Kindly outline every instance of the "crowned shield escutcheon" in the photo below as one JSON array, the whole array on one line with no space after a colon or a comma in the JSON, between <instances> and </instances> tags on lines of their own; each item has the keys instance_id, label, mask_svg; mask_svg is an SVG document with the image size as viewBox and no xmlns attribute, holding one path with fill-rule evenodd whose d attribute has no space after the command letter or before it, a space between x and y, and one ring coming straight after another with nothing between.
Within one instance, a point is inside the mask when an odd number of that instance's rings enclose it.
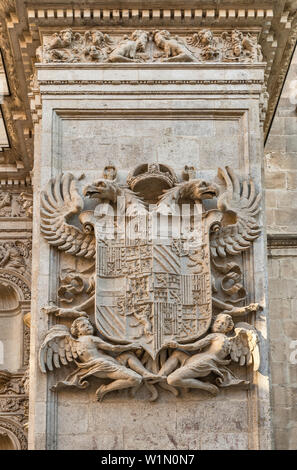
<instances>
[{"instance_id":1,"label":"crowned shield escutcheon","mask_svg":"<svg viewBox=\"0 0 297 470\"><path fill-rule=\"evenodd\" d=\"M212 317L210 264L208 227L202 216L197 219L193 230L185 233L182 215L178 215L179 220L172 231L172 216L169 222L169 229L165 236L163 232L153 227L160 227L160 214L147 214L137 222L131 218L125 217L125 228L121 227L121 237L107 240L102 235L102 220L95 226L96 240L96 320L98 329L105 338L116 343L136 342L155 359L157 355L170 341L189 342L197 339L208 330ZM131 236L131 224L136 227L133 238ZM198 213L202 214L202 207Z\"/></svg>"}]
</instances>

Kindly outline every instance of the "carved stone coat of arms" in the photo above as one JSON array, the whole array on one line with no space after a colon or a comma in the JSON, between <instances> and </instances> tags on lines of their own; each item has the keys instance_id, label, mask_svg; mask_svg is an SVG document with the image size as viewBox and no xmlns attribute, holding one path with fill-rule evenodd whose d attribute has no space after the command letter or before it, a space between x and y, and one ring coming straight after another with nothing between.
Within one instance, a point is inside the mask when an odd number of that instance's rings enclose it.
<instances>
[{"instance_id":1,"label":"carved stone coat of arms","mask_svg":"<svg viewBox=\"0 0 297 470\"><path fill-rule=\"evenodd\" d=\"M135 391L142 385L146 386L154 400L158 395L158 387L164 388L177 395L181 388L196 388L216 394L220 387L247 383L245 379L236 376L228 366L233 361L242 366L254 363L254 368L259 367L258 335L253 326L243 321L234 325L233 320L260 309L257 303L245 305L246 292L241 279L242 252L248 249L261 232L256 219L259 210L260 196L256 192L252 181L241 181L230 168L219 169L217 178L211 182L195 178L194 169L186 166L180 182L170 166L154 163L140 165L129 174L125 183L118 182L116 168L112 165L105 168L103 177L79 191L77 179L70 173L58 176L50 181L41 196L41 231L50 244L69 254L94 260L94 270L87 290L88 298L78 305L74 298L84 288L80 273L70 274L60 281L59 298L73 304L68 309L57 305L44 306L43 312L73 321L71 325L57 324L49 330L40 349L40 367L43 372L73 361L77 368L55 387L71 385L84 389L90 376L112 380L109 384L101 384L96 395L101 400L109 391L131 388ZM83 211L86 199L94 200L93 209ZM70 224L70 220L78 216L77 223ZM85 311L91 308L92 316Z\"/></svg>"}]
</instances>

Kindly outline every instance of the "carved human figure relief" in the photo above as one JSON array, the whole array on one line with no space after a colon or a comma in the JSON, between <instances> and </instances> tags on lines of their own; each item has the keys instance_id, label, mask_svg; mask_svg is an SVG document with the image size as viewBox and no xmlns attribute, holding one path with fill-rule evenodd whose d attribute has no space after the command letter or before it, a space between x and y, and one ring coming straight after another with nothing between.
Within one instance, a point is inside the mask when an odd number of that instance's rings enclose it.
<instances>
[{"instance_id":1,"label":"carved human figure relief","mask_svg":"<svg viewBox=\"0 0 297 470\"><path fill-rule=\"evenodd\" d=\"M16 270L23 274L26 270L30 272L31 254L31 239L26 241L16 241L12 242L8 241L0 243L0 268Z\"/></svg>"},{"instance_id":2,"label":"carved human figure relief","mask_svg":"<svg viewBox=\"0 0 297 470\"><path fill-rule=\"evenodd\" d=\"M166 30L161 31L157 30L153 32L153 39L155 43L158 48L164 51L164 55L161 56L161 60L169 62L194 62L197 60L188 48L183 40L177 36L173 36Z\"/></svg>"},{"instance_id":3,"label":"carved human figure relief","mask_svg":"<svg viewBox=\"0 0 297 470\"><path fill-rule=\"evenodd\" d=\"M223 41L222 44L222 60L227 61L261 62L264 59L262 54L261 47L257 42L256 37L249 33L245 34L242 31L234 30L229 33L224 31L221 36Z\"/></svg>"},{"instance_id":4,"label":"carved human figure relief","mask_svg":"<svg viewBox=\"0 0 297 470\"><path fill-rule=\"evenodd\" d=\"M40 353L39 357L41 370L46 373L45 365L50 371L55 367L60 367L60 360L62 364L74 361L77 367L65 380L55 385L53 389L57 389L61 386L75 386L79 388L86 388L88 384L87 378L91 376L101 379L109 378L113 381L107 385L102 385L97 389L96 394L98 401L102 400L105 394L111 391L123 389L138 386L143 379L158 379L157 374L150 373L142 364L132 351L139 349L139 344L133 344L123 345L117 344L113 345L106 342L93 334L94 330L88 318L84 317L80 317L73 321L70 330L63 325L58 325L51 328L48 333L40 349ZM105 352L121 353L114 357Z\"/></svg>"},{"instance_id":5,"label":"carved human figure relief","mask_svg":"<svg viewBox=\"0 0 297 470\"><path fill-rule=\"evenodd\" d=\"M52 35L47 44L37 49L36 54L37 59L41 62L83 62L102 61L106 60L110 51L110 45L113 43L111 38L107 34L103 34L101 31L95 30L86 31L82 34L78 32L74 32L71 28L68 28Z\"/></svg>"},{"instance_id":6,"label":"carved human figure relief","mask_svg":"<svg viewBox=\"0 0 297 470\"><path fill-rule=\"evenodd\" d=\"M218 59L220 55L220 38L215 37L211 31L207 29L203 29L197 33L194 33L191 38L188 38L187 41L190 46L194 46L195 48L199 49L199 55L201 60L207 60Z\"/></svg>"},{"instance_id":7,"label":"carved human figure relief","mask_svg":"<svg viewBox=\"0 0 297 470\"><path fill-rule=\"evenodd\" d=\"M41 62L97 62L101 63L108 62L202 62L206 61L241 62L261 62L263 58L261 47L258 43L257 36L254 32L243 32L235 30L218 33L205 28L195 32L190 38L181 34L175 35L166 30L147 31L143 30L136 30L121 37L94 29L87 31L83 34L68 28L54 34L50 37L45 37L45 43L36 50L36 57Z\"/></svg>"},{"instance_id":8,"label":"carved human figure relief","mask_svg":"<svg viewBox=\"0 0 297 470\"><path fill-rule=\"evenodd\" d=\"M148 33L142 30L137 30L132 33L130 37L126 35L123 38L111 52L107 59L108 62L129 62L142 61L149 57L140 54L145 52L146 46L148 41L149 35Z\"/></svg>"},{"instance_id":9,"label":"carved human figure relief","mask_svg":"<svg viewBox=\"0 0 297 470\"><path fill-rule=\"evenodd\" d=\"M23 203L22 195L23 193L13 193L4 191L0 191L0 218L3 217L13 218L18 217L30 217Z\"/></svg>"},{"instance_id":10,"label":"carved human figure relief","mask_svg":"<svg viewBox=\"0 0 297 470\"><path fill-rule=\"evenodd\" d=\"M88 289L88 298L82 301L75 301L85 287L79 273L72 272L62 276L58 296L70 306L44 305L43 313L74 320L71 330L62 325L52 327L45 339L40 351L41 370L46 373L45 363L50 370L65 359L65 351L71 350L66 359L72 358L78 367L59 386L75 385L82 387L87 377L110 378L110 384L100 386L96 394L99 400L108 392L124 388L131 388L134 394L143 384L155 400L160 387L176 395L184 388L196 388L216 394L219 388L246 383L225 366L233 361L242 366L250 365L253 354L255 367L258 367L258 337L254 328L246 322L234 326L233 319L261 309L258 303L246 304L247 294L242 282L241 253L249 249L260 234L257 218L261 198L251 180L241 182L230 167L219 169L216 179L210 182L197 178L193 167L190 163L179 178L167 165L150 163L140 165L129 173L126 186L117 181L115 168L105 168L102 178L81 188L77 179L70 173L53 178L41 195L41 230L50 245L75 256L95 260L94 273ZM94 202L93 209L84 210L84 201L88 198ZM216 200L216 208L208 210L205 201ZM78 222L70 225L69 220L75 216ZM217 376L214 384L212 376Z\"/></svg>"}]
</instances>

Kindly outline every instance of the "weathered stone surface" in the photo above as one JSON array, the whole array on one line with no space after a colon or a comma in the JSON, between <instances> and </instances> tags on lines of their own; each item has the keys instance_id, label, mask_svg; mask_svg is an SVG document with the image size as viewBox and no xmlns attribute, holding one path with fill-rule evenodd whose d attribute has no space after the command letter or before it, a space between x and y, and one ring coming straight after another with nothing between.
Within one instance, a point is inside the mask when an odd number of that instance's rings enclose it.
<instances>
[{"instance_id":1,"label":"weathered stone surface","mask_svg":"<svg viewBox=\"0 0 297 470\"><path fill-rule=\"evenodd\" d=\"M150 6L138 1L136 10L93 9L94 5L81 5L76 1L64 0L54 12L55 0L48 6L38 0L26 10L21 0L1 2L0 9L0 79L4 82L0 121L0 164L1 180L0 203L0 368L9 368L11 372L2 374L0 405L0 436L9 436L11 448L26 448L27 398L17 392L17 383L27 395L30 325L23 323L30 311L30 255L25 248L30 242L33 209L30 171L33 167L33 139L35 148L34 185L35 200L31 346L31 403L30 448L130 449L135 447L176 449L233 448L270 448L269 386L267 352L271 340L272 409L274 414L275 442L276 448L296 448L296 390L297 376L293 343L296 339L296 222L297 179L296 102L297 52L293 58L266 146L267 155L264 161L265 186L261 179L263 122L266 135L285 78L296 36L296 13L292 2L240 2L240 10L223 0L218 8L211 10L205 5L189 11L185 5L176 7L170 0L159 9L142 10ZM157 164L172 165L180 183L195 178L213 182L218 167L232 166L241 183L249 177L256 183L256 192L266 189L266 219L260 213L259 222L263 235L255 242L252 253L233 257L236 267L216 278L214 288L233 298L247 293L249 302L261 299L265 311L247 316L260 331L261 369L254 379L257 386L248 392L242 389L222 389L219 396L211 399L206 391L182 391L177 399L166 390L159 391L158 403L142 405L149 396L148 390L139 390L134 398L128 391L112 392L105 403L95 402L96 380L91 379L90 389L55 393L50 388L74 369L71 364L45 378L36 367L40 345L56 320L40 309L42 302L65 309L74 305L77 297L83 306L94 285L89 275L93 268L88 261L49 248L39 234L40 191L51 177L72 171L82 187L112 174L109 169L116 165L116 175L122 185L140 162L146 162L148 172ZM269 234L282 237L269 239L270 303L266 308L264 221ZM43 76L39 89L34 67L36 48L40 41L45 45L36 55L54 65L38 72ZM138 328L149 336L150 322L143 311L137 311ZM241 380L251 379L252 371L230 366ZM222 256L226 251L224 239L211 247ZM133 174L128 187L139 185L139 175ZM62 318L56 321L69 329L72 321ZM267 308L269 312L271 334L267 336ZM215 208L211 201L205 201L206 210ZM60 66L72 62L61 74ZM131 421L131 401L136 407ZM92 316L92 307L86 306L87 314ZM85 209L95 209L88 200ZM115 416L124 420L116 426ZM256 39L262 42L264 57ZM216 303L215 314L222 310ZM147 420L147 428L143 425L142 416ZM84 228L91 228L86 218ZM6 380L13 370L13 380ZM239 251L244 242L239 238ZM70 223L78 223L73 216ZM207 428L208 418L212 429Z\"/></svg>"},{"instance_id":2,"label":"weathered stone surface","mask_svg":"<svg viewBox=\"0 0 297 470\"><path fill-rule=\"evenodd\" d=\"M161 197L158 208L162 211L188 198L198 202L202 181L206 180L206 193L214 185L221 211L237 197L237 214L243 197L253 215L246 210L241 216L242 231L233 247L231 232L225 232L221 242L219 231L210 241L219 279L216 288L227 297L246 296L247 285L240 287L241 268L235 271L238 262L242 263L240 254L261 234L256 219L260 198L257 194L261 184L259 163L260 147L258 107L250 92L261 93L261 72L258 66L238 69L239 65L229 69L217 67L215 84L209 66L200 69L197 81L197 64L176 65L162 64L147 68L138 64L127 66L99 64L86 67L39 65L39 78L43 101L42 149L52 149L52 158L47 151L36 171L36 184L43 191L47 183L49 169L55 179L42 195L42 228L47 238L52 223L46 214L49 207L62 214L63 200L67 200L71 211L71 197L76 205L76 211L82 210L82 201L73 188L68 194L67 185L76 184L81 195L84 187L85 209L92 210L92 201L87 200L88 195L114 202L113 194L123 193L126 206L141 204L133 194L133 190L142 190L145 179L167 182L169 191ZM87 448L86 436L89 435L89 448L148 448L152 449L203 448L256 448L258 444L247 438L252 426L263 449L270 446L269 425L261 418L269 413L267 408L268 384L266 349L261 350L260 373L257 380L262 381L259 421L250 422L247 412L254 399L242 389L225 389L217 398L211 398L208 392L198 389L216 390L216 385L208 383L205 374L199 384L196 373L192 373L198 390L188 392L181 390L179 398L160 388L158 401L153 404L146 402L153 390L140 389L133 398L128 390L112 391L100 404L96 400L96 387L98 399L103 397L107 389L97 377L90 378L90 390L61 391L58 398L47 404L46 414L51 416L45 432L50 434L51 426L57 426L57 445L59 449L68 448L67 437L79 433L83 436L78 448ZM48 302L43 296L35 299L34 315L40 319L35 335L36 348L42 337L44 364L51 365L47 351L59 333L74 354L75 349L87 335L78 333L83 324L87 329L88 320L75 320L70 333L71 317L81 315L86 298L87 277L82 275L83 271L91 273L92 258L91 245L86 249L91 259L72 262L69 254L54 255L51 273L55 270L57 277L54 282L52 275L47 278L50 259L48 248L42 240L35 248L46 289L50 291L51 307L40 310ZM265 264L262 238L254 243L254 256L247 256L252 266L257 258L256 282L250 278L251 300L263 299ZM256 327L262 329L264 323L258 322L257 306L233 307L219 303L214 295L216 314L226 308L221 321L228 326L225 337L220 333L222 340L230 342L233 335L229 315L243 315L248 312L255 317ZM179 354L171 351L162 369L169 386L183 388L183 371L192 372L187 363L175 372L169 358L180 361ZM232 366L232 377L241 383L252 379L252 370ZM144 337L149 339L154 327L137 312L135 318ZM133 388L145 370L130 371L131 362L125 362L121 372L133 371L128 388ZM54 314L61 315L60 325L51 329L45 339L47 321ZM241 356L238 339L247 334L244 323L235 329L239 350L232 352L234 359ZM66 378L62 370L57 374L48 373L49 387ZM236 80L244 99L230 93L230 83ZM238 257L225 273L222 267L231 254ZM59 239L58 218L50 237L50 242ZM68 417L70 408L79 428L72 428ZM142 99L142 108L130 98L136 92ZM98 271L98 280L108 289L103 271ZM69 248L78 235L77 229L72 228L72 239L68 237ZM248 150L243 136L248 128L251 132ZM154 361L155 351L149 343L144 346ZM237 281L236 290L230 289L229 280L234 275ZM104 167L112 167L111 154L116 164L111 176ZM64 303L62 307L55 308L57 292ZM204 210L216 208L212 201L206 201ZM100 295L96 294L97 306L104 308ZM217 334L215 328L206 341L213 341ZM218 96L215 103L208 98L214 91ZM62 200L60 206L53 202L58 193ZM75 310L71 305L76 296L80 299ZM249 326L249 341L253 341L254 330ZM35 432L42 429L42 420L35 424ZM216 176L218 161L220 167L228 167ZM37 381L35 385L36 392L45 386ZM92 304L85 307L92 319ZM160 171L169 160L171 169ZM243 228L249 219L251 233ZM153 99L146 94L148 81ZM34 208L39 213L40 203L37 198ZM129 193L122 192L125 182L129 187ZM255 184L255 192L252 183L243 183L251 177ZM251 112L242 117L247 104ZM103 319L94 320L105 328ZM102 438L97 437L99 421ZM97 341L97 337L88 335L88 340ZM87 218L82 214L81 222L87 224ZM174 352L175 346L173 336L170 345ZM106 381L113 378L104 371ZM109 92L113 96L112 100L105 98ZM66 175L60 180L61 170ZM75 177L68 178L70 170ZM30 446L35 447L31 436ZM118 363L112 362L118 371ZM102 100L102 86L105 94ZM34 423L34 409L31 418Z\"/></svg>"}]
</instances>

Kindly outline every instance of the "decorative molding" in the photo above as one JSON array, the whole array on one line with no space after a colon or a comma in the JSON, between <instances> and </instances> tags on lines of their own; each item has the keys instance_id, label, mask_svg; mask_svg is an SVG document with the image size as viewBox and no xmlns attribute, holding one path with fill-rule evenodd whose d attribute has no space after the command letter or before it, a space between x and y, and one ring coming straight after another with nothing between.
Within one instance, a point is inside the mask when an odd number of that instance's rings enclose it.
<instances>
[{"instance_id":1,"label":"decorative molding","mask_svg":"<svg viewBox=\"0 0 297 470\"><path fill-rule=\"evenodd\" d=\"M174 7L145 9L133 7L130 2L129 8L111 8L107 5L100 8L82 8L78 6L74 7L69 6L65 7L61 6L41 8L33 8L29 6L27 11L29 20L33 22L36 19L55 19L80 20L92 20L106 24L113 24L114 21L121 22L135 21L150 22L163 20L164 23L180 21L186 23L201 20L213 22L215 19L224 20L228 23L238 20L248 20L253 24L256 20L260 23L266 20L270 20L274 17L273 8L251 8L243 7L209 8L203 7L198 9L194 8L194 4L182 9ZM198 5L196 1L195 7Z\"/></svg>"},{"instance_id":2,"label":"decorative molding","mask_svg":"<svg viewBox=\"0 0 297 470\"><path fill-rule=\"evenodd\" d=\"M18 272L13 270L7 269L1 269L0 272L0 283L1 281L2 280L8 282L12 284L12 286L16 286L21 293L21 299L19 300L31 300L31 292L30 285L29 281Z\"/></svg>"},{"instance_id":3,"label":"decorative molding","mask_svg":"<svg viewBox=\"0 0 297 470\"><path fill-rule=\"evenodd\" d=\"M256 84L263 85L263 80L240 80L236 79L232 80L217 80L212 80L40 80L40 85L93 85L129 85L212 85L217 84L226 85L230 84L235 85L247 84L248 85ZM46 92L41 91L41 95ZM62 89L61 93L65 93Z\"/></svg>"},{"instance_id":4,"label":"decorative molding","mask_svg":"<svg viewBox=\"0 0 297 470\"><path fill-rule=\"evenodd\" d=\"M224 31L240 30L245 34L255 34L262 47L266 63L265 78L267 89L270 95L264 128L267 133L287 69L296 35L296 14L292 1L280 8L271 0L264 7L259 0L252 9L248 4L231 6L223 0L218 7L208 8L203 6L197 10L196 2L187 2L182 9L174 2L170 2L171 7L165 9L160 2L160 8L142 9L139 3L129 4L124 8L125 2L120 9L114 8L109 4L105 7L101 5L97 8L81 8L81 3L76 0L71 4L56 0L49 6L45 6L41 0L37 0L34 5L26 7L21 0L10 2L2 0L0 7L0 41L3 54L3 60L11 95L5 97L2 108L11 147L4 150L1 155L2 161L7 164L22 161L23 169L18 169L19 173L30 170L33 165L33 123L38 123L41 116L41 97L37 92L30 93L30 81L34 71L35 54L43 35L47 35L64 28L70 27L80 32L100 27L104 34L129 34L136 29L166 29L173 35L195 35L208 28L212 28L216 36ZM205 50L205 57L212 56L212 48ZM22 13L22 18L17 17Z\"/></svg>"},{"instance_id":5,"label":"decorative molding","mask_svg":"<svg viewBox=\"0 0 297 470\"><path fill-rule=\"evenodd\" d=\"M26 433L21 425L12 418L6 416L0 415L0 432L4 431L2 430L8 431L7 434L11 439L16 450L27 450L28 445Z\"/></svg>"},{"instance_id":6,"label":"decorative molding","mask_svg":"<svg viewBox=\"0 0 297 470\"><path fill-rule=\"evenodd\" d=\"M282 234L268 234L267 237L267 241L268 247L272 249L285 248L297 248L297 234L289 234L286 233Z\"/></svg>"}]
</instances>

